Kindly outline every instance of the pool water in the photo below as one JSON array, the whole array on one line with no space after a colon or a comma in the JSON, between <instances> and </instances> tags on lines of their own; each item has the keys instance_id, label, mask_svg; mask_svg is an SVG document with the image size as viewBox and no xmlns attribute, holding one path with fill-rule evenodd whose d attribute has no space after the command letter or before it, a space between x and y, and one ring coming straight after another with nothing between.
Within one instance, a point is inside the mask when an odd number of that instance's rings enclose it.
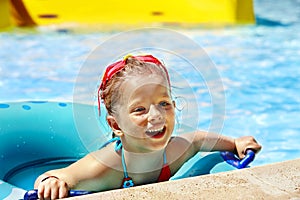
<instances>
[{"instance_id":1,"label":"pool water","mask_svg":"<svg viewBox=\"0 0 300 200\"><path fill-rule=\"evenodd\" d=\"M279 3L269 0L256 0L255 5L257 24L244 26L216 28L207 29L203 28L188 30L175 30L190 38L202 47L215 64L221 77L224 86L226 111L225 122L221 133L235 137L246 135L253 135L264 146L253 165L259 165L298 158L300 154L300 125L299 121L300 113L300 69L300 1L289 0ZM30 100L72 101L74 85L78 74L87 57L100 43L105 41L117 32L109 32L73 33L72 31L36 30L38 31L16 29L8 32L0 32L0 102L8 102ZM204 108L201 112L200 121L200 127L206 127L210 123L206 118L211 114L209 109ZM200 89L195 86L194 91L202 94ZM145 32L145 41L148 36ZM188 50L193 53L192 49Z\"/></svg>"}]
</instances>

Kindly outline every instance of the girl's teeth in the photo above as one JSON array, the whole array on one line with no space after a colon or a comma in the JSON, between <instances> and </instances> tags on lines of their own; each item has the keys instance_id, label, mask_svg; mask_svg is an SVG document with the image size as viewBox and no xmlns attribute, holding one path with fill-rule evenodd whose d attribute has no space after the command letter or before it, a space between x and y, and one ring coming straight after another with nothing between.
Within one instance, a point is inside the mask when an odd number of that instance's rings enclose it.
<instances>
[{"instance_id":1,"label":"girl's teeth","mask_svg":"<svg viewBox=\"0 0 300 200\"><path fill-rule=\"evenodd\" d=\"M161 129L153 130L147 130L146 132L152 133L159 132L163 130L163 126Z\"/></svg>"}]
</instances>

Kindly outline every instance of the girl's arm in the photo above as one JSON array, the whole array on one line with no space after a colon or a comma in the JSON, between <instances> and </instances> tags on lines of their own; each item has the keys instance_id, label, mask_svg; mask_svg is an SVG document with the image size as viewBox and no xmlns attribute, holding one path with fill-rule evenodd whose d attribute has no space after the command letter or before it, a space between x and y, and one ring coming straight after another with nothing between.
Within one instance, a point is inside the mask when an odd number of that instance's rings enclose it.
<instances>
[{"instance_id":1,"label":"girl's arm","mask_svg":"<svg viewBox=\"0 0 300 200\"><path fill-rule=\"evenodd\" d=\"M35 181L34 188L38 189L38 194L39 198L43 199L45 198L50 199L54 199L67 197L69 189L83 190L92 191L97 191L106 190L114 187L114 179L117 179L112 174L112 169L108 166L113 166L116 159L115 158L117 155L112 151L108 150L108 148L104 148L104 149L90 154L81 159L76 162L65 168L53 170L47 172L39 176ZM110 153L113 152L113 155Z\"/></svg>"},{"instance_id":2,"label":"girl's arm","mask_svg":"<svg viewBox=\"0 0 300 200\"><path fill-rule=\"evenodd\" d=\"M35 189L38 189L38 195L40 199L55 199L67 197L69 189L77 187L79 183L88 178L94 177L96 176L95 169L95 162L92 156L88 155L83 158L69 166L65 168L58 169L49 171L39 176L36 180L34 186Z\"/></svg>"},{"instance_id":3,"label":"girl's arm","mask_svg":"<svg viewBox=\"0 0 300 200\"><path fill-rule=\"evenodd\" d=\"M245 136L235 139L219 134L204 132L200 131L196 131L196 132L186 134L186 135L182 136L189 141L190 141L193 148L194 153L200 150L201 151L230 151L236 153L240 158L244 158L246 153L246 149L251 149L257 152L260 151L261 147L257 142L252 136Z\"/></svg>"}]
</instances>

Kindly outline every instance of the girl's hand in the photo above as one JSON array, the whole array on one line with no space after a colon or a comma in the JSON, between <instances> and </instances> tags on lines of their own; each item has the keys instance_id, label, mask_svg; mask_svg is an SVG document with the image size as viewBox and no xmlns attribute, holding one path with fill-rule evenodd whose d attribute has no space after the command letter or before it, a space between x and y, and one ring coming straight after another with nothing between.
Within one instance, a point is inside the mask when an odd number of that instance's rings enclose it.
<instances>
[{"instance_id":1,"label":"girl's hand","mask_svg":"<svg viewBox=\"0 0 300 200\"><path fill-rule=\"evenodd\" d=\"M53 176L49 176L42 180L38 186L38 195L39 199L52 199L50 200L64 198L68 196L68 188L67 183Z\"/></svg>"},{"instance_id":2,"label":"girl's hand","mask_svg":"<svg viewBox=\"0 0 300 200\"><path fill-rule=\"evenodd\" d=\"M235 145L237 153L240 159L243 159L245 157L246 153L247 150L250 149L254 151L257 153L261 150L262 146L259 144L257 142L254 137L250 136L245 136L235 139Z\"/></svg>"}]
</instances>

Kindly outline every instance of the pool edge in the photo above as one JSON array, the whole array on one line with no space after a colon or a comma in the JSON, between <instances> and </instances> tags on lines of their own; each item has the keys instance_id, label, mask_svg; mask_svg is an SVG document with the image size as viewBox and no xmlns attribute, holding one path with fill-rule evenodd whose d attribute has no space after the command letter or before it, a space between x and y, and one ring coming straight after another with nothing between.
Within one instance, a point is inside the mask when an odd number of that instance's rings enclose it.
<instances>
[{"instance_id":1,"label":"pool edge","mask_svg":"<svg viewBox=\"0 0 300 200\"><path fill-rule=\"evenodd\" d=\"M68 198L71 199L88 199L86 200L95 199L145 199L160 200L162 197L170 199L236 199L283 199L300 198L300 158L292 160L276 163L239 170L184 179L154 184L147 185L126 189L122 189L109 191L78 197Z\"/></svg>"}]
</instances>

